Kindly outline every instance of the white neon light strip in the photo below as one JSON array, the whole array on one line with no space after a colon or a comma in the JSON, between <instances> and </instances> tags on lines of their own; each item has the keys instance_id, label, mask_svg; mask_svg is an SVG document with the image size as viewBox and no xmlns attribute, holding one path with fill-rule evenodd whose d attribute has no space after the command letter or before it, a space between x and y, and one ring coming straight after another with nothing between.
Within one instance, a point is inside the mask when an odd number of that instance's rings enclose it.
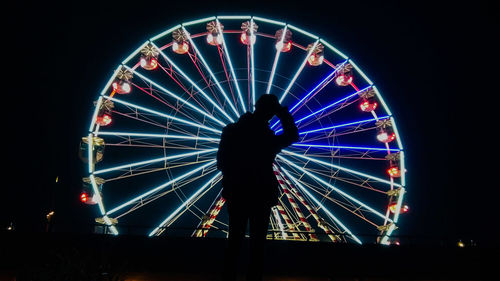
<instances>
[{"instance_id":1,"label":"white neon light strip","mask_svg":"<svg viewBox=\"0 0 500 281\"><path fill-rule=\"evenodd\" d=\"M89 132L92 132L94 130L94 126L97 119L97 116L99 112L99 110L102 104L102 96L100 96L97 101L92 118L89 129Z\"/></svg>"},{"instance_id":2,"label":"white neon light strip","mask_svg":"<svg viewBox=\"0 0 500 281\"><path fill-rule=\"evenodd\" d=\"M401 176L401 184L402 186L406 186L406 181L405 177L406 171L405 164L404 151L401 151L400 154L400 162L401 168L400 166Z\"/></svg>"},{"instance_id":3,"label":"white neon light strip","mask_svg":"<svg viewBox=\"0 0 500 281\"><path fill-rule=\"evenodd\" d=\"M174 183L187 177L216 163L216 159L203 165L184 174L163 184L152 189L147 192L140 195L112 209L105 214L109 215L117 211L138 201L146 197L147 196L159 191Z\"/></svg>"},{"instance_id":4,"label":"white neon light strip","mask_svg":"<svg viewBox=\"0 0 500 281\"><path fill-rule=\"evenodd\" d=\"M93 134L91 133L89 133L88 138L88 172L91 173L92 173L94 169L93 158Z\"/></svg>"},{"instance_id":5,"label":"white neon light strip","mask_svg":"<svg viewBox=\"0 0 500 281\"><path fill-rule=\"evenodd\" d=\"M133 72L138 76L147 81L153 85L160 90L164 92L182 103L187 105L199 113L205 116L223 126L227 125L226 124L213 116L204 111L198 107L183 99L172 92L161 86L137 71L135 71L131 68L127 66L126 67L126 68Z\"/></svg>"},{"instance_id":6,"label":"white neon light strip","mask_svg":"<svg viewBox=\"0 0 500 281\"><path fill-rule=\"evenodd\" d=\"M225 15L227 16L222 15L220 16L215 17L218 19L225 19L232 20L241 19L239 20L249 19L252 17L250 16L237 16Z\"/></svg>"},{"instance_id":7,"label":"white neon light strip","mask_svg":"<svg viewBox=\"0 0 500 281\"><path fill-rule=\"evenodd\" d=\"M373 86L373 90L375 91L377 98L380 102L382 105L382 106L387 113L388 115L392 115L391 111L389 109L382 96L378 90L376 86Z\"/></svg>"},{"instance_id":8,"label":"white neon light strip","mask_svg":"<svg viewBox=\"0 0 500 281\"><path fill-rule=\"evenodd\" d=\"M121 68L121 65L114 70L113 74L107 82L104 88L101 90L100 95L102 97L109 88L113 82Z\"/></svg>"},{"instance_id":9,"label":"white neon light strip","mask_svg":"<svg viewBox=\"0 0 500 281\"><path fill-rule=\"evenodd\" d=\"M265 22L277 25L285 26L286 24L286 23L278 21L268 19L260 17L254 16L253 19L259 21Z\"/></svg>"},{"instance_id":10,"label":"white neon light strip","mask_svg":"<svg viewBox=\"0 0 500 281\"><path fill-rule=\"evenodd\" d=\"M192 204L192 201L209 186L210 186L213 181L222 174L219 171L217 174L208 181L193 194L185 201L173 212L164 220L160 223L158 227L157 227L152 231L151 231L149 235L150 237L157 233L160 228L164 226L183 209L187 207L188 205Z\"/></svg>"},{"instance_id":11,"label":"white neon light strip","mask_svg":"<svg viewBox=\"0 0 500 281\"><path fill-rule=\"evenodd\" d=\"M233 103L224 90L217 79L209 66L209 65L205 60L198 48L196 46L189 33L185 28L184 26L182 27L185 33L188 34L188 38L194 50L198 55L198 57L202 62L217 86L229 105L236 115L237 116L239 117L240 115ZM232 122L234 122L233 119Z\"/></svg>"},{"instance_id":12,"label":"white neon light strip","mask_svg":"<svg viewBox=\"0 0 500 281\"><path fill-rule=\"evenodd\" d=\"M189 76L184 73L180 67L175 64L168 56L153 43L152 43L156 48L165 60L167 60L169 64L171 64L176 70L178 72L195 88L197 89L199 93L201 93L204 98L208 101L223 114L226 118L232 122L234 122L234 120L221 108L216 104L214 100L209 97L196 83L189 78Z\"/></svg>"},{"instance_id":13,"label":"white neon light strip","mask_svg":"<svg viewBox=\"0 0 500 281\"><path fill-rule=\"evenodd\" d=\"M401 188L398 195L398 199L394 216L394 221L395 223L398 222L399 217L401 210L401 208L405 192L405 190L402 186Z\"/></svg>"},{"instance_id":14,"label":"white neon light strip","mask_svg":"<svg viewBox=\"0 0 500 281\"><path fill-rule=\"evenodd\" d=\"M289 165L297 169L306 174L310 177L321 183L326 186L345 197L349 198L349 199L370 211L380 217L384 220L386 219L385 215L377 211L376 210L357 199L339 189L327 182L315 175L311 173L299 166L283 157L279 155L276 156L278 157L284 161ZM388 220L392 222L392 220L388 219Z\"/></svg>"},{"instance_id":15,"label":"white neon light strip","mask_svg":"<svg viewBox=\"0 0 500 281\"><path fill-rule=\"evenodd\" d=\"M95 135L98 136L122 136L139 137L154 138L177 139L191 140L204 141L211 141L216 142L220 141L220 138L201 137L197 136L174 135L168 134L155 134L145 133L123 132L112 132L100 131Z\"/></svg>"},{"instance_id":16,"label":"white neon light strip","mask_svg":"<svg viewBox=\"0 0 500 281\"><path fill-rule=\"evenodd\" d=\"M126 64L135 56L150 42L148 41L145 42L138 48L127 57L122 63L122 64Z\"/></svg>"},{"instance_id":17,"label":"white neon light strip","mask_svg":"<svg viewBox=\"0 0 500 281\"><path fill-rule=\"evenodd\" d=\"M211 131L216 133L221 134L221 131L213 128L191 122L180 118L169 115L153 110L137 105L127 102L119 100L115 98L108 97L104 97L116 103L122 104L128 106L133 107L142 111L143 111L154 114L161 117L177 121L181 123L189 125L195 127L200 128Z\"/></svg>"},{"instance_id":18,"label":"white neon light strip","mask_svg":"<svg viewBox=\"0 0 500 281\"><path fill-rule=\"evenodd\" d=\"M241 91L239 87L238 80L234 71L233 65L232 64L227 46L225 42L224 36L222 30L220 26L220 23L217 18L216 23L217 21L217 27L219 32L222 36L222 43L224 50L224 52L227 58L227 61L229 65L234 84L235 84L238 95L243 112L246 112L246 108L245 103L243 99Z\"/></svg>"},{"instance_id":19,"label":"white neon light strip","mask_svg":"<svg viewBox=\"0 0 500 281\"><path fill-rule=\"evenodd\" d=\"M99 189L95 180L95 177L92 175L89 176L94 193L93 200L96 200L101 214L102 215L105 222L110 228L111 232L115 235L118 235L118 232L116 228L112 223L110 219L105 215L105 209L102 201L102 197L100 195Z\"/></svg>"},{"instance_id":20,"label":"white neon light strip","mask_svg":"<svg viewBox=\"0 0 500 281\"><path fill-rule=\"evenodd\" d=\"M95 180L94 174L89 176L94 193L93 200L96 200L101 214L102 215L105 222L110 228L112 234L117 235L118 235L118 232L116 228L112 223L110 219L105 214L105 209L102 201L102 197L100 195L99 189Z\"/></svg>"},{"instance_id":21,"label":"white neon light strip","mask_svg":"<svg viewBox=\"0 0 500 281\"><path fill-rule=\"evenodd\" d=\"M284 149L282 152L313 162L333 168L341 170L350 173L363 177L367 178L383 183L390 185L391 185L391 182L387 180L380 178L361 172L347 168L333 164L320 160L303 155ZM401 185L400 184L392 183L396 186L401 187Z\"/></svg>"},{"instance_id":22,"label":"white neon light strip","mask_svg":"<svg viewBox=\"0 0 500 281\"><path fill-rule=\"evenodd\" d=\"M266 94L269 94L271 89L274 78L275 73L277 65L281 52L281 50L276 49L275 59L274 60L270 76L268 83L268 85L266 90ZM283 31L280 42L281 42L282 45L286 34L286 32L288 27L286 24L285 27L284 26Z\"/></svg>"},{"instance_id":23,"label":"white neon light strip","mask_svg":"<svg viewBox=\"0 0 500 281\"><path fill-rule=\"evenodd\" d=\"M331 218L346 232L354 239L357 243L362 244L361 240L354 235L339 219L335 216L317 199L294 177L285 169L282 167L280 167L281 171L282 169L288 177L293 180L296 185L310 198L314 201L316 205L320 206L321 209Z\"/></svg>"},{"instance_id":24,"label":"white neon light strip","mask_svg":"<svg viewBox=\"0 0 500 281\"><path fill-rule=\"evenodd\" d=\"M295 74L293 78L283 93L279 101L281 103L284 99L300 74L307 62L307 60L312 53L316 47L319 41L315 41L312 47L308 52L307 55L299 68Z\"/></svg>"},{"instance_id":25,"label":"white neon light strip","mask_svg":"<svg viewBox=\"0 0 500 281\"><path fill-rule=\"evenodd\" d=\"M318 40L319 38L319 37L313 34L301 29L290 24L289 23L289 28L303 34L312 38L313 39Z\"/></svg>"},{"instance_id":26,"label":"white neon light strip","mask_svg":"<svg viewBox=\"0 0 500 281\"><path fill-rule=\"evenodd\" d=\"M113 224L112 226L111 224L110 229L114 235L118 235L118 232L115 226Z\"/></svg>"},{"instance_id":27,"label":"white neon light strip","mask_svg":"<svg viewBox=\"0 0 500 281\"><path fill-rule=\"evenodd\" d=\"M390 245L389 240L388 242L389 237L392 233L395 230L396 226L395 224L391 224L386 234L381 241L381 244L388 245Z\"/></svg>"},{"instance_id":28,"label":"white neon light strip","mask_svg":"<svg viewBox=\"0 0 500 281\"><path fill-rule=\"evenodd\" d=\"M182 26L187 26L194 25L200 23L211 21L215 19L215 16L210 16L212 17L209 17L197 20L190 21L182 24Z\"/></svg>"},{"instance_id":29,"label":"white neon light strip","mask_svg":"<svg viewBox=\"0 0 500 281\"><path fill-rule=\"evenodd\" d=\"M99 209L101 213L101 215L104 215L105 213L105 209L102 201L102 197L100 196L100 192L97 184L93 175L90 175L89 177L90 179L94 194L93 198L95 198L98 204Z\"/></svg>"},{"instance_id":30,"label":"white neon light strip","mask_svg":"<svg viewBox=\"0 0 500 281\"><path fill-rule=\"evenodd\" d=\"M254 44L258 43L257 42L257 39L256 41L253 45L252 42L252 38L254 37L254 33L253 28L254 24L253 17L250 22L251 23L250 30L250 48L251 68L251 83L252 93L253 107L255 108L256 97L255 96L255 73L254 68L255 70L254 61Z\"/></svg>"},{"instance_id":31,"label":"white neon light strip","mask_svg":"<svg viewBox=\"0 0 500 281\"><path fill-rule=\"evenodd\" d=\"M397 143L400 150L403 150L403 148L401 140L396 124L395 120L391 115L390 119L392 126L393 129L395 134Z\"/></svg>"},{"instance_id":32,"label":"white neon light strip","mask_svg":"<svg viewBox=\"0 0 500 281\"><path fill-rule=\"evenodd\" d=\"M104 96L106 92L109 88L116 77L117 74L121 67L122 66L118 66L114 71L113 74L107 82L104 88L102 89L96 105L94 113L92 119L89 129L89 132L92 132L94 128L95 123L100 107L102 103L102 96Z\"/></svg>"},{"instance_id":33,"label":"white neon light strip","mask_svg":"<svg viewBox=\"0 0 500 281\"><path fill-rule=\"evenodd\" d=\"M114 226L109 218L110 217L104 216L103 215L103 219L107 226L108 224L109 228L111 231L113 235L118 235L118 232L115 226Z\"/></svg>"},{"instance_id":34,"label":"white neon light strip","mask_svg":"<svg viewBox=\"0 0 500 281\"><path fill-rule=\"evenodd\" d=\"M122 169L126 169L134 167L139 166L160 162L191 156L204 154L217 151L219 149L215 148L214 149L210 149L197 151L193 152L185 153L164 157L148 160L137 162L125 164L118 166L104 169L98 170L93 173L94 175L101 174L113 171Z\"/></svg>"},{"instance_id":35,"label":"white neon light strip","mask_svg":"<svg viewBox=\"0 0 500 281\"><path fill-rule=\"evenodd\" d=\"M351 59L349 59L349 63L355 68L353 69L356 69L369 85L373 85L373 83L365 74Z\"/></svg>"},{"instance_id":36,"label":"white neon light strip","mask_svg":"<svg viewBox=\"0 0 500 281\"><path fill-rule=\"evenodd\" d=\"M179 24L175 26L155 36L150 39L150 41L154 41L173 32L175 30L180 28L182 26Z\"/></svg>"},{"instance_id":37,"label":"white neon light strip","mask_svg":"<svg viewBox=\"0 0 500 281\"><path fill-rule=\"evenodd\" d=\"M320 41L323 45L327 47L336 53L344 59L347 60L348 58L348 57L333 46L327 42L322 39L320 39Z\"/></svg>"}]
</instances>

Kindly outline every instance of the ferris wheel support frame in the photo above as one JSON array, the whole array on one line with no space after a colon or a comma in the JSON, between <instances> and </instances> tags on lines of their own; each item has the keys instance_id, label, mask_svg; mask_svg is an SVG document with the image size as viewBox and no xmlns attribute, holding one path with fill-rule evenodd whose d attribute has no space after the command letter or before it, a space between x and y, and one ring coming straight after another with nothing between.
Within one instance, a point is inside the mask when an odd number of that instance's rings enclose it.
<instances>
[{"instance_id":1,"label":"ferris wheel support frame","mask_svg":"<svg viewBox=\"0 0 500 281\"><path fill-rule=\"evenodd\" d=\"M298 106L310 99L330 82L339 68L348 63L370 85L361 90L352 84L356 92L324 107L296 121L297 125L312 117L322 118L326 112L332 109L369 88L373 89L378 100L387 114L380 117L372 110L373 118L345 123L317 129L299 132L302 136L323 131L347 127L357 125L355 132L367 123L384 119L389 119L394 130L395 137L398 148L392 148L385 142L385 150L388 154L399 153L401 176L401 184L395 183L392 175L389 181L347 168L328 163L309 156L296 153L289 149L283 151L285 155L278 155L279 160L286 166L297 170L325 186L341 194L357 204L362 208L384 219L381 243L386 244L392 232L396 229L406 191L405 166L404 152L401 139L393 116L378 89L363 71L349 58L323 39L309 32L287 23L254 16L215 16L187 22L175 26L149 39L127 57L115 71L104 87L96 103L96 109L93 114L89 130L88 158L89 162L88 170L91 185L104 222L110 229L113 234L119 233L108 215L117 211L118 207L106 212L100 194L100 186L96 181L95 175L127 167L131 168L155 162L154 159L125 164L105 169L95 170L93 155L94 147L93 138L100 136L116 136L125 135L139 137L194 139L212 142L219 142L218 138L210 137L153 134L134 132L112 132L100 131L100 125L96 123L98 110L106 100L176 122L221 135L221 131L216 128L157 111L138 104L131 103L114 97L114 92L110 95L106 95L106 91L114 80L122 67L126 68L161 91L221 126L226 124L211 113L196 106L137 71L137 63L133 68L126 66L146 45L151 44L159 50L162 57L210 103L229 121L234 122L234 119L213 100L176 64L154 42L170 34L176 30L181 29L185 32L197 58L200 60L234 114L239 117L240 113L236 102L231 101L221 84L195 44L186 27L215 20L218 30L222 36L222 51L221 58L226 57L242 109L246 109L234 68L230 58L229 53L219 19L230 20L249 20L251 36L255 35L253 27L255 20L277 25L283 27L282 42L287 29L293 30L314 40L313 47L306 51L307 55L284 90L279 100L283 102L302 71L314 49L320 43L341 57L345 60L338 68L329 63L334 70L295 104L289 111L295 113ZM391 219L389 210L384 215L362 202L337 188L306 169L289 160L292 155L295 159L300 158L305 162L312 162L389 185L391 190L398 189L395 193L396 207ZM282 189L286 190L287 177L291 180L288 185L293 189L293 183L324 211L331 218L356 242L362 242L355 236L329 211L301 185L300 180L291 175L284 167L279 167L284 174L278 173L277 177L282 180ZM383 151L383 148L333 145L329 146L317 144L297 143L293 147L319 147L337 149L344 149L374 151ZM255 77L254 44L250 42L249 47L251 96L252 105L255 106ZM266 94L270 92L281 52L277 48L273 64L267 83ZM158 191L159 186L135 198L142 198ZM184 155L193 155L214 152L206 149ZM162 225L169 223L164 220L154 232L158 232ZM301 201L315 219L312 208L309 208ZM292 192L285 193L290 202ZM124 204L128 206L134 203L129 200ZM203 191L204 185L193 196ZM301 221L305 216L297 214ZM176 179L191 175L187 173ZM213 162L206 164L203 169ZM309 228L304 222L305 229ZM184 206L189 205L186 200ZM277 126L277 121L272 127ZM229 77L227 83L231 83ZM283 212L277 210L278 214Z\"/></svg>"}]
</instances>

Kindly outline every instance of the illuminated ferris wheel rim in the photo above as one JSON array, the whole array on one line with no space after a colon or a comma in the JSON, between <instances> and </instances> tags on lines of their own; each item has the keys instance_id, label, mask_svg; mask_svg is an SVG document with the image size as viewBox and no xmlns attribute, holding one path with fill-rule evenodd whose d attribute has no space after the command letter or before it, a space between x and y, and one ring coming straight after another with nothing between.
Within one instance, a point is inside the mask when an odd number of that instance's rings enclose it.
<instances>
[{"instance_id":1,"label":"illuminated ferris wheel rim","mask_svg":"<svg viewBox=\"0 0 500 281\"><path fill-rule=\"evenodd\" d=\"M155 114L190 125L195 125L199 128L216 135L221 133L222 126L235 121L234 114L238 117L255 103L255 86L252 87L252 96L253 102L249 99L247 108L237 82L243 79L236 79L235 70L231 63L224 39L225 34L236 33L241 31L223 30L219 20L227 20L248 21L252 26L260 22L275 25L283 30L281 44L283 44L285 35L287 29L301 34L311 39L312 47L306 47L290 41L293 46L307 52L306 59L293 77L281 96L279 96L281 102L285 100L307 60L311 55L319 43L344 60L341 65L350 64L360 75L369 86L360 90L355 87L357 94L367 89L371 89L387 114L383 118L377 116L373 111L374 118L368 121L390 120L397 145L397 149L386 147L388 152L399 152L400 158L401 183L394 183L393 178L386 180L375 177L344 167L334 165L330 163L297 153L289 149L285 150L277 157L279 161L288 163L290 167L298 165L286 157L293 157L341 170L389 184L391 189L396 188L397 201L392 219L387 214L383 215L388 223L383 231L384 235L381 243L387 242L389 237L395 229L401 210L405 189L405 174L403 146L392 114L377 88L353 61L322 38L288 23L278 21L255 16L213 16L176 25L149 39L127 57L115 71L101 92L91 122L87 139L89 145L88 154L89 163L88 167L89 180L94 192L104 224L108 225L114 234L118 233L110 216L118 207L108 210L105 207L99 191L99 185L96 181L96 175L106 173L106 169L96 170L93 161L93 151L94 139L100 136L118 134L118 132L100 132L100 126L96 123L101 105L106 100L110 100L116 103L134 107ZM224 110L213 103L214 107L224 115L224 119L218 119L212 114L203 111L175 94L152 81L148 81L179 101L220 125L219 129L210 126L200 125L184 119L148 109L138 107L107 94L119 72L125 68L143 79L147 79L134 70L142 65L139 61L131 67L126 65L148 45L152 45L159 51L159 55L180 70L175 64L163 51L173 46L174 42L157 47L156 42L178 30L184 30L190 46L194 47L195 52L199 53L193 41L197 37L209 35L211 32L204 32L191 35L187 28L196 25L211 22L216 23L217 30L222 37L220 44L224 48L237 92L240 103L233 105L216 79L217 86L223 94L230 107ZM276 55L267 86L267 94L273 85L273 78L276 73L276 65L281 52L277 50ZM282 167L282 181L287 180L300 187L301 185L288 170ZM250 27L250 39L261 36L275 39L274 35L256 32ZM255 81L253 73L255 70L253 60L253 42L249 44L251 52L251 65L252 79L248 82L254 85ZM217 143L219 139L215 136L209 137L193 136L195 138ZM174 135L170 134L161 137L177 138L189 138L188 136ZM311 92L294 105L291 111L301 104L312 92ZM328 129L349 125L353 124L336 124ZM313 174L305 173L315 180L322 180ZM324 59L335 71L331 75L336 71L335 65ZM313 112L304 118L314 117L317 112ZM211 161L201 167L207 167L215 163ZM277 129L278 122L274 122L271 127ZM344 147L351 149L356 149L364 147ZM309 147L320 146L313 144L305 145ZM330 187L338 192L343 192L332 186ZM201 62L206 63L200 53ZM219 172L212 180L220 177ZM187 75L181 72L184 77L189 79ZM195 83L191 81L192 86L196 87ZM305 144L294 144L299 147ZM200 87L197 91L204 92ZM230 80L220 82L225 82L229 84ZM314 131L309 131L305 133L314 133ZM332 214L328 216L335 218Z\"/></svg>"}]
</instances>

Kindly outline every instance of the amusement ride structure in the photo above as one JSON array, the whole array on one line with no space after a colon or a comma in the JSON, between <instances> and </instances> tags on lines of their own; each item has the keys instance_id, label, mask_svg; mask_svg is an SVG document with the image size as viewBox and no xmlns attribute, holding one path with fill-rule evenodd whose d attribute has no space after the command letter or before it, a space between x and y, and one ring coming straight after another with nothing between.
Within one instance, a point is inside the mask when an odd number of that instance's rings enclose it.
<instances>
[{"instance_id":1,"label":"amusement ride structure","mask_svg":"<svg viewBox=\"0 0 500 281\"><path fill-rule=\"evenodd\" d=\"M96 99L88 130L80 143L80 157L87 164L81 201L96 206L97 220L110 234L118 235L126 230L121 225L153 225L142 233L151 236L170 235L198 237L225 237L227 233L227 215L221 195L221 172L216 169L216 157L221 132L224 126L237 120L244 112L253 111L258 96L272 93L290 110L299 129L300 140L284 150L275 158L274 169L280 188L280 203L272 209L268 238L272 239L386 244L399 243L393 238L402 214L408 210L405 200L405 154L395 118L378 89L354 61L321 37L288 23L255 16L213 16L176 25L147 40L119 64ZM279 135L282 130L279 120L274 116L269 127Z\"/></svg>"}]
</instances>

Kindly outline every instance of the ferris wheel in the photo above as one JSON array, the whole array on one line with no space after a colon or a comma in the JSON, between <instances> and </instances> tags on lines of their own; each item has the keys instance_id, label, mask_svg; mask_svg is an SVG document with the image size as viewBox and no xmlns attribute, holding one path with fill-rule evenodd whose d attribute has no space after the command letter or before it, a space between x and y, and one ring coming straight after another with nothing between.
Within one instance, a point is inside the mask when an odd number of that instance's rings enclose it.
<instances>
[{"instance_id":1,"label":"ferris wheel","mask_svg":"<svg viewBox=\"0 0 500 281\"><path fill-rule=\"evenodd\" d=\"M272 208L268 239L391 244L402 213L408 210L405 200L405 171L404 150L394 117L376 86L353 61L324 39L292 24L255 16L215 16L178 24L149 39L123 60L110 77L95 102L88 133L81 139L80 156L87 164L82 201L96 205L96 220L111 234L129 233L128 225L153 226L138 229L142 234L151 236L174 235L197 237L225 237L227 233L227 215L221 195L221 173L216 168L216 155L222 128L235 121L245 112L253 111L255 102L260 95L273 94L289 109L299 130L300 139L277 155L273 168L279 183L280 193L279 204ZM282 130L279 120L275 117L270 122L270 128L280 135Z\"/></svg>"}]
</instances>

